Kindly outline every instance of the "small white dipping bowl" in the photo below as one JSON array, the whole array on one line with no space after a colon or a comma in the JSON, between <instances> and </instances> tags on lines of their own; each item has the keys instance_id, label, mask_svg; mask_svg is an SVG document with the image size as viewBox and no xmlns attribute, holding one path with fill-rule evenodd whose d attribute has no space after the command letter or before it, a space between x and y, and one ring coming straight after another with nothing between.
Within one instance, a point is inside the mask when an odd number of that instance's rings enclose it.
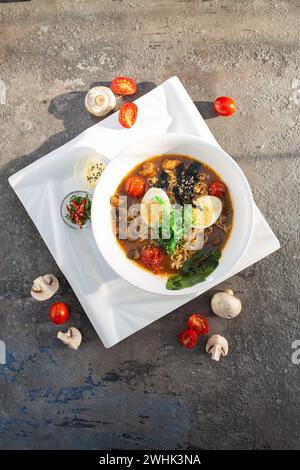
<instances>
[{"instance_id":1,"label":"small white dipping bowl","mask_svg":"<svg viewBox=\"0 0 300 470\"><path fill-rule=\"evenodd\" d=\"M91 218L93 231L97 245L107 263L125 280L137 287L156 294L171 295L185 295L195 293L201 289L208 289L228 276L243 256L251 239L253 227L253 200L251 190L244 174L235 161L222 149L194 136L183 134L161 134L147 137L137 141L124 149L109 163L98 183L93 197ZM155 275L139 266L127 257L125 252L119 244L113 231L111 212L110 198L115 192L122 179L136 166L149 158L164 154L175 154L189 156L212 167L225 183L230 192L234 210L232 231L224 249L218 267L205 281L188 288L180 290L170 290L166 289L167 276Z\"/></svg>"}]
</instances>

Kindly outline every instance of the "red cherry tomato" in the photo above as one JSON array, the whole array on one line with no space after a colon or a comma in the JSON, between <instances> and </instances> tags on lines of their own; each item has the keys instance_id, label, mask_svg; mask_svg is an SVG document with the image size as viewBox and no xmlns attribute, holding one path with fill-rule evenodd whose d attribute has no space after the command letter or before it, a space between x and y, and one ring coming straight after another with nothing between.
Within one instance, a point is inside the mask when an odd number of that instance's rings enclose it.
<instances>
[{"instance_id":1,"label":"red cherry tomato","mask_svg":"<svg viewBox=\"0 0 300 470\"><path fill-rule=\"evenodd\" d=\"M235 113L237 107L233 99L229 97L223 96L221 96L216 99L213 106L217 114L224 116L229 116Z\"/></svg>"},{"instance_id":2,"label":"red cherry tomato","mask_svg":"<svg viewBox=\"0 0 300 470\"><path fill-rule=\"evenodd\" d=\"M121 107L119 111L119 116L118 118L121 125L126 128L131 128L134 124L136 120L137 116L137 112L138 110L137 106L135 103L127 102L129 103L124 103Z\"/></svg>"},{"instance_id":3,"label":"red cherry tomato","mask_svg":"<svg viewBox=\"0 0 300 470\"><path fill-rule=\"evenodd\" d=\"M208 333L209 329L208 323L206 318L198 314L193 314L189 316L187 324L190 329L194 330L197 335L204 335Z\"/></svg>"},{"instance_id":4,"label":"red cherry tomato","mask_svg":"<svg viewBox=\"0 0 300 470\"><path fill-rule=\"evenodd\" d=\"M222 199L226 197L227 189L224 183L221 182L216 180L209 184L208 193L212 196L214 196Z\"/></svg>"},{"instance_id":5,"label":"red cherry tomato","mask_svg":"<svg viewBox=\"0 0 300 470\"><path fill-rule=\"evenodd\" d=\"M126 181L124 187L125 190L128 195L134 198L139 198L144 195L147 186L144 178L140 176L136 175L129 177Z\"/></svg>"},{"instance_id":6,"label":"red cherry tomato","mask_svg":"<svg viewBox=\"0 0 300 470\"><path fill-rule=\"evenodd\" d=\"M69 310L66 304L61 302L57 302L53 304L52 304L50 308L50 313L49 313L51 321L56 324L62 324L64 323L68 320L69 316Z\"/></svg>"},{"instance_id":7,"label":"red cherry tomato","mask_svg":"<svg viewBox=\"0 0 300 470\"><path fill-rule=\"evenodd\" d=\"M179 336L179 343L186 348L190 349L194 348L197 342L198 337L196 333L193 329L187 329L183 331L182 331Z\"/></svg>"},{"instance_id":8,"label":"red cherry tomato","mask_svg":"<svg viewBox=\"0 0 300 470\"><path fill-rule=\"evenodd\" d=\"M121 76L113 79L111 84L111 88L114 93L120 95L130 95L134 94L137 90L137 86L135 82L132 78L126 77L121 77Z\"/></svg>"},{"instance_id":9,"label":"red cherry tomato","mask_svg":"<svg viewBox=\"0 0 300 470\"><path fill-rule=\"evenodd\" d=\"M140 255L140 260L144 265L146 267L151 270L154 274L158 274L159 273L163 270L164 256L162 252L158 247L151 245L143 247L143 248Z\"/></svg>"}]
</instances>

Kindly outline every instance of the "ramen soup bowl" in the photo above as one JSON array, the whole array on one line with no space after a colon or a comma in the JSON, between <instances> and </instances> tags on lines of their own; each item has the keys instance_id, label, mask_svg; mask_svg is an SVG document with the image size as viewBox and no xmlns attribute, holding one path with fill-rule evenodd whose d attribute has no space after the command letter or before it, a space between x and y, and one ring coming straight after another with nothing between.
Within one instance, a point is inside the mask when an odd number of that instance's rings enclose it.
<instances>
[{"instance_id":1,"label":"ramen soup bowl","mask_svg":"<svg viewBox=\"0 0 300 470\"><path fill-rule=\"evenodd\" d=\"M183 295L194 294L200 291L206 290L220 282L230 275L245 253L250 242L253 228L253 201L250 187L244 174L235 161L224 151L220 148L194 136L182 134L163 134L146 137L135 142L120 152L108 165L97 185L93 198L91 219L94 236L98 247L105 260L118 275L128 282L137 287L155 294L168 295ZM168 274L155 274L129 258L121 243L117 240L113 223L110 199L119 189L122 181L139 165L148 160L161 155L176 157L176 155L190 157L195 161L202 163L212 170L226 186L230 194L233 216L230 234L222 251L217 267L204 279L191 286L174 290L167 288Z\"/></svg>"}]
</instances>

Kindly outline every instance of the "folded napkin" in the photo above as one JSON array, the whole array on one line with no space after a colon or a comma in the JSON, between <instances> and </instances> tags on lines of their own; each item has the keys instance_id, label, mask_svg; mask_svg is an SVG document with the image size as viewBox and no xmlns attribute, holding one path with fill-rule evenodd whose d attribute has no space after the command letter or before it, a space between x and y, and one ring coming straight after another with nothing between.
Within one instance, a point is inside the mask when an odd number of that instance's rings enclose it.
<instances>
[{"instance_id":1,"label":"folded napkin","mask_svg":"<svg viewBox=\"0 0 300 470\"><path fill-rule=\"evenodd\" d=\"M185 89L177 77L173 77L137 100L140 115L143 119L138 119L131 129L121 128L116 113L90 128L71 141L31 164L9 178L9 182L23 204L56 261L59 267L68 280L105 347L112 346L204 292L200 285L197 294L177 296L160 296L143 291L130 285L113 271L103 259L96 245L91 229L79 231L70 229L62 221L60 215L60 205L64 196L77 188L73 175L74 166L79 157L92 151L97 151L111 159L126 146L136 140L149 135L166 132L176 133L186 133L198 136L217 145L216 141ZM236 268L225 277L222 281L230 277L278 249L280 244L255 204L254 213L255 219L253 237L246 253Z\"/></svg>"}]
</instances>

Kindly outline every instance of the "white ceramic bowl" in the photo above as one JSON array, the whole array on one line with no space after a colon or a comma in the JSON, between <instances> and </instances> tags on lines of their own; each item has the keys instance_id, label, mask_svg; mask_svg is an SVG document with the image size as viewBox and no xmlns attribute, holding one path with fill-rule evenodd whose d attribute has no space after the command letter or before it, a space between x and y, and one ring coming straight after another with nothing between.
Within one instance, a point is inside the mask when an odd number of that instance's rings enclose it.
<instances>
[{"instance_id":1,"label":"white ceramic bowl","mask_svg":"<svg viewBox=\"0 0 300 470\"><path fill-rule=\"evenodd\" d=\"M161 134L147 137L135 142L126 148L111 161L104 172L97 185L92 202L92 226L97 245L108 264L124 279L137 287L156 294L173 295L184 295L194 293L204 288L209 289L212 285L222 281L233 269L245 253L251 238L253 226L253 201L250 187L241 169L229 155L217 146L212 145L195 136L183 134ZM223 251L218 268L203 282L192 287L181 290L169 290L165 288L167 277L155 275L143 269L126 257L125 253L117 241L112 227L110 198L115 192L122 179L137 165L150 157L163 154L178 154L190 156L211 166L221 177L229 189L234 209L233 226L230 237Z\"/></svg>"}]
</instances>

